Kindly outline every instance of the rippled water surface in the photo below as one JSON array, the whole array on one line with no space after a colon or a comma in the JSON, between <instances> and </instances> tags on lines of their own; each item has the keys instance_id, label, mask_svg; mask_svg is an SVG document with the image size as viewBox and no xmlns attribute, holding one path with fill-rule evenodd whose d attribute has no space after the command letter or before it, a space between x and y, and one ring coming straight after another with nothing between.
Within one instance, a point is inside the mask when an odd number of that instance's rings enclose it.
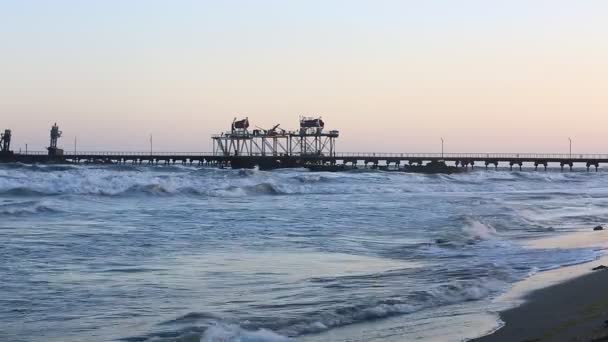
<instances>
[{"instance_id":1,"label":"rippled water surface","mask_svg":"<svg viewBox=\"0 0 608 342\"><path fill-rule=\"evenodd\" d=\"M340 340L346 330L365 324L379 340L388 321L400 340L431 335L439 323L463 313L482 312L486 302L533 272L594 259L602 251L590 249L530 249L522 241L587 228L608 221L608 177L602 173L585 173L480 171L450 176L377 172L313 173L302 170L271 171L206 169L182 167L59 166L0 165L0 341L281 341L295 339ZM454 325L452 337L462 338L466 327Z\"/></svg>"}]
</instances>

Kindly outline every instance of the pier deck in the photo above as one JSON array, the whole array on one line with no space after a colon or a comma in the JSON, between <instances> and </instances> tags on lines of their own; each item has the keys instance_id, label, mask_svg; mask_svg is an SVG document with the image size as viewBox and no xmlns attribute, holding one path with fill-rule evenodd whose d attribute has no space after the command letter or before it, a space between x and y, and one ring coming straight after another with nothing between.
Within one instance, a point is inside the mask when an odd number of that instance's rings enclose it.
<instances>
[{"instance_id":1,"label":"pier deck","mask_svg":"<svg viewBox=\"0 0 608 342\"><path fill-rule=\"evenodd\" d=\"M602 164L608 164L608 154L572 154L502 153L432 153L428 154L416 153L333 153L333 155L269 154L252 153L238 156L221 154L210 152L101 152L66 152L62 155L50 156L45 150L25 153L15 153L0 159L5 162L42 163L67 163L150 164L177 164L211 165L240 168L255 167L270 169L284 167L304 167L311 164L318 165L346 165L356 167L370 166L375 167L381 166L394 167L401 165L420 165L433 161L443 161L463 167L481 166L486 168L491 167L505 166L521 168L525 165L546 169L549 164L571 168L575 165L598 169Z\"/></svg>"}]
</instances>

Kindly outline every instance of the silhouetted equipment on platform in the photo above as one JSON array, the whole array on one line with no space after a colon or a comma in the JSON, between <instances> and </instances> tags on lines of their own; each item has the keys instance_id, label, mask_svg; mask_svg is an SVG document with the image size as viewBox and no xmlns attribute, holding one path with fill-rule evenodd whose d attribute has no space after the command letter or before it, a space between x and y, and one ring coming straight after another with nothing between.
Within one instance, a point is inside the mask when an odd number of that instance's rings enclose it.
<instances>
[{"instance_id":1,"label":"silhouetted equipment on platform","mask_svg":"<svg viewBox=\"0 0 608 342\"><path fill-rule=\"evenodd\" d=\"M313 134L321 134L324 128L325 124L321 117L317 118L311 117L306 117L302 116L300 119L300 135Z\"/></svg>"},{"instance_id":2,"label":"silhouetted equipment on platform","mask_svg":"<svg viewBox=\"0 0 608 342\"><path fill-rule=\"evenodd\" d=\"M246 132L249 127L249 122L248 118L247 118L240 120L237 121L237 118L234 118L232 125L232 133L241 131L242 132Z\"/></svg>"},{"instance_id":3,"label":"silhouetted equipment on platform","mask_svg":"<svg viewBox=\"0 0 608 342\"><path fill-rule=\"evenodd\" d=\"M62 131L59 130L59 128L56 123L55 123L51 129L50 134L50 145L47 149L48 151L48 155L52 157L61 156L63 156L63 149L59 149L57 146L58 142L58 140L62 135Z\"/></svg>"},{"instance_id":4,"label":"silhouetted equipment on platform","mask_svg":"<svg viewBox=\"0 0 608 342\"><path fill-rule=\"evenodd\" d=\"M262 136L264 135L268 137L276 136L281 135L285 135L287 131L281 128L280 129L280 124L276 124L276 125L269 129L264 129L258 126L256 126L257 130L253 130L253 135L257 137L258 136Z\"/></svg>"},{"instance_id":5,"label":"silhouetted equipment on platform","mask_svg":"<svg viewBox=\"0 0 608 342\"><path fill-rule=\"evenodd\" d=\"M300 117L300 130L288 131L281 128L279 123L268 129L263 129L258 126L250 133L247 129L249 125L248 118L238 121L234 119L230 131L213 136L213 148L214 154L229 157L249 158L246 162L241 160L243 167L252 167L247 163L254 163L253 166L257 165L264 168L289 167L299 164L319 163L323 157L332 158L335 154L335 139L339 137L339 131L333 130L328 133L323 132L325 124L320 117ZM254 159L258 157L276 157L276 159L267 161L262 165ZM231 166L235 165L236 161L231 161Z\"/></svg>"},{"instance_id":6,"label":"silhouetted equipment on platform","mask_svg":"<svg viewBox=\"0 0 608 342\"><path fill-rule=\"evenodd\" d=\"M6 129L5 132L0 134L0 151L3 153L9 153L10 151L10 147L12 134L10 129Z\"/></svg>"}]
</instances>

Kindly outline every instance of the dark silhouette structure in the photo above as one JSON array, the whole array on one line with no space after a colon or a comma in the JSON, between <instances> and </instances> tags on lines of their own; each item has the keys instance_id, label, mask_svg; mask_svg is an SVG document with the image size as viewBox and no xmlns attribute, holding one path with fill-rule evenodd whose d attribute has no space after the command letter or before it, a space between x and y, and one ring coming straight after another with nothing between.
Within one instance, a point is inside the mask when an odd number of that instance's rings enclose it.
<instances>
[{"instance_id":1,"label":"dark silhouette structure","mask_svg":"<svg viewBox=\"0 0 608 342\"><path fill-rule=\"evenodd\" d=\"M48 150L48 154L50 157L54 157L63 156L63 149L59 149L57 146L58 142L58 140L62 135L62 131L59 130L59 128L56 123L52 126L50 133L50 146L46 149Z\"/></svg>"},{"instance_id":2,"label":"dark silhouette structure","mask_svg":"<svg viewBox=\"0 0 608 342\"><path fill-rule=\"evenodd\" d=\"M0 134L0 162L13 162L17 161L14 153L10 149L12 135L10 129L6 129L4 132Z\"/></svg>"},{"instance_id":3,"label":"dark silhouette structure","mask_svg":"<svg viewBox=\"0 0 608 342\"><path fill-rule=\"evenodd\" d=\"M232 133L239 132L247 132L247 130L249 127L249 122L248 118L236 121L238 120L235 117L232 124Z\"/></svg>"},{"instance_id":4,"label":"dark silhouette structure","mask_svg":"<svg viewBox=\"0 0 608 342\"><path fill-rule=\"evenodd\" d=\"M12 134L10 129L6 129L4 133L0 134L0 150L2 153L6 153L10 152L10 147Z\"/></svg>"},{"instance_id":5,"label":"dark silhouette structure","mask_svg":"<svg viewBox=\"0 0 608 342\"><path fill-rule=\"evenodd\" d=\"M301 167L312 164L318 164L334 157L336 140L339 136L339 131L333 130L328 132L324 131L325 124L320 117L300 117L299 124L299 129L290 131L281 128L279 123L268 129L258 128L248 132L249 122L248 118L239 121L235 118L232 123L230 131L213 136L213 155L225 160L230 160L229 165L236 168L248 168L257 166L264 169L268 169L288 167Z\"/></svg>"}]
</instances>

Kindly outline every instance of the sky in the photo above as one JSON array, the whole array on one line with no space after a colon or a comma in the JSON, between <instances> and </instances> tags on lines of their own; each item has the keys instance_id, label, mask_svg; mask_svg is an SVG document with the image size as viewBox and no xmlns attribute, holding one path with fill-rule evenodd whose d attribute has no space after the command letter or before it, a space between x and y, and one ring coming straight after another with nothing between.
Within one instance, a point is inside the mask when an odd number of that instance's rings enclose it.
<instances>
[{"instance_id":1,"label":"sky","mask_svg":"<svg viewBox=\"0 0 608 342\"><path fill-rule=\"evenodd\" d=\"M608 1L516 0L429 0L419 1L397 0L276 0L168 1L150 0L0 0L0 129L13 129L13 149L43 150L48 144L49 128L56 121L65 134L59 144L70 150L76 136L79 150L147 151L151 133L157 151L211 151L210 135L229 129L233 117L249 117L251 124L266 128L278 123L285 129L297 129L299 115L322 115L327 128L341 130L338 152L439 152L443 136L446 152L568 152L568 138L572 137L574 153L608 153Z\"/></svg>"}]
</instances>

